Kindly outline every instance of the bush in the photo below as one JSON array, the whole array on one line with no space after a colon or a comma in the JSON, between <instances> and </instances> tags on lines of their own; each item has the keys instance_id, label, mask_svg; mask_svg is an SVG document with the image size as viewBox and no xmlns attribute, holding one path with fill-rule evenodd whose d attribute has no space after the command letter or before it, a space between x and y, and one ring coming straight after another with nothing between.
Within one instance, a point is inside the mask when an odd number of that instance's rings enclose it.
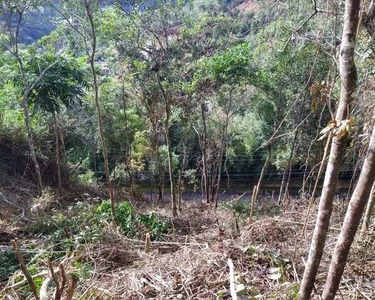
<instances>
[{"instance_id":1,"label":"bush","mask_svg":"<svg viewBox=\"0 0 375 300\"><path fill-rule=\"evenodd\" d=\"M117 205L115 209L116 213L116 217L119 223L120 229L121 227L122 232L129 236L134 236L136 233L135 219L133 209L129 202L123 202L118 205Z\"/></svg>"},{"instance_id":2,"label":"bush","mask_svg":"<svg viewBox=\"0 0 375 300\"><path fill-rule=\"evenodd\" d=\"M168 233L170 228L170 224L169 220L161 220L153 213L149 214L140 214L138 219L140 224L146 227L146 229L150 232L152 239L156 239L162 234Z\"/></svg>"},{"instance_id":3,"label":"bush","mask_svg":"<svg viewBox=\"0 0 375 300\"><path fill-rule=\"evenodd\" d=\"M101 216L97 214L93 210L93 206L86 203L78 202L73 206L68 207L68 212L53 214L52 216L39 219L30 229L31 232L37 234L42 234L47 243L52 246L54 253L53 258L64 255L64 251L70 251L73 246L78 243L94 242L100 240L103 234L103 227L101 223Z\"/></svg>"},{"instance_id":4,"label":"bush","mask_svg":"<svg viewBox=\"0 0 375 300\"><path fill-rule=\"evenodd\" d=\"M170 222L166 220L159 219L157 215L153 213L149 214L141 214L137 217L130 203L126 201L116 205L115 210L117 222L120 227L122 233L130 237L134 237L137 233L137 229L141 229L138 227L142 227L149 231L153 239L157 239L160 235L164 233L168 233L170 226ZM103 217L109 221L111 220L111 204L109 200L103 202L96 208L96 213Z\"/></svg>"},{"instance_id":5,"label":"bush","mask_svg":"<svg viewBox=\"0 0 375 300\"><path fill-rule=\"evenodd\" d=\"M19 265L18 260L14 253L12 252L6 253L8 252L4 253L0 253L0 281L7 280L9 276L19 269Z\"/></svg>"},{"instance_id":6,"label":"bush","mask_svg":"<svg viewBox=\"0 0 375 300\"><path fill-rule=\"evenodd\" d=\"M88 170L87 172L78 175L77 178L78 183L84 186L91 186L95 185L96 181L95 177L95 173L91 170Z\"/></svg>"},{"instance_id":7,"label":"bush","mask_svg":"<svg viewBox=\"0 0 375 300\"><path fill-rule=\"evenodd\" d=\"M135 220L133 208L129 202L125 201L115 206L116 218L119 224L122 233L130 237L134 236L136 232ZM109 221L111 220L111 205L110 200L106 200L101 203L96 209L96 213L100 215Z\"/></svg>"},{"instance_id":8,"label":"bush","mask_svg":"<svg viewBox=\"0 0 375 300\"><path fill-rule=\"evenodd\" d=\"M232 210L237 214L241 216L245 216L250 214L251 206L249 202L244 200L238 199L240 200L229 201L231 202L225 202L223 205L224 208Z\"/></svg>"}]
</instances>

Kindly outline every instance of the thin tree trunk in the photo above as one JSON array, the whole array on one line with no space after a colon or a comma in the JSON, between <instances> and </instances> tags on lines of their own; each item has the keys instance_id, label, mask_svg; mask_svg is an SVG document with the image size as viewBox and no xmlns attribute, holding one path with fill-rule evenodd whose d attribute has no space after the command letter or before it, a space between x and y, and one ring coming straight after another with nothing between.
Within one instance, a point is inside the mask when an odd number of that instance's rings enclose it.
<instances>
[{"instance_id":1,"label":"thin tree trunk","mask_svg":"<svg viewBox=\"0 0 375 300\"><path fill-rule=\"evenodd\" d=\"M218 164L217 179L215 187L214 200L215 204L215 208L217 208L218 204L218 197L220 186L221 177L222 165L222 160L224 151L226 147L226 140L228 121L228 115L226 121L227 121L222 133L220 149L219 154Z\"/></svg>"},{"instance_id":2,"label":"thin tree trunk","mask_svg":"<svg viewBox=\"0 0 375 300\"><path fill-rule=\"evenodd\" d=\"M367 208L366 209L362 226L361 233L362 235L367 232L369 226L375 203L375 181L374 181L368 202Z\"/></svg>"},{"instance_id":3,"label":"thin tree trunk","mask_svg":"<svg viewBox=\"0 0 375 300\"><path fill-rule=\"evenodd\" d=\"M302 236L304 235L311 210L312 207L315 202L315 198L317 190L321 175L323 171L325 165L325 161L328 154L328 150L331 144L332 138L332 134L330 133L327 139L326 145L324 151L323 157L319 168L317 176L312 193L310 199L308 210L306 214L304 225L302 231Z\"/></svg>"},{"instance_id":4,"label":"thin tree trunk","mask_svg":"<svg viewBox=\"0 0 375 300\"><path fill-rule=\"evenodd\" d=\"M61 130L59 130L59 137L61 142L61 146L62 152L60 158L60 164L65 167L67 167L66 161L67 157L65 143L64 136ZM70 174L69 169L66 169L65 176L66 182L70 188L71 185L70 178ZM57 114L57 121L59 118L59 114Z\"/></svg>"},{"instance_id":5,"label":"thin tree trunk","mask_svg":"<svg viewBox=\"0 0 375 300\"><path fill-rule=\"evenodd\" d=\"M177 207L175 183L173 171L174 166L173 165L173 159L171 146L170 127L169 121L170 119L170 104L168 100L165 104L166 117L165 124L165 130L167 147L168 157L168 167L170 180L171 200L171 204L172 212L173 216L177 216Z\"/></svg>"},{"instance_id":6,"label":"thin tree trunk","mask_svg":"<svg viewBox=\"0 0 375 300\"><path fill-rule=\"evenodd\" d=\"M17 23L14 33L14 36L11 34L11 39L14 44L12 45L13 49L13 53L18 63L18 68L23 82L24 88L24 92L22 98L22 103L21 103L23 110L25 124L30 152L31 159L33 162L37 179L37 184L39 191L39 193L41 196L43 188L42 180L39 163L38 163L34 145L33 135L31 126L29 110L28 106L29 102L29 94L37 82L43 74L49 67L43 71L37 80L29 87L24 71L23 62L19 54L19 49L18 45L19 41L19 34L24 12L23 10L17 10L17 16L18 14ZM11 29L12 25L11 23L12 19L10 17L7 26Z\"/></svg>"},{"instance_id":7,"label":"thin tree trunk","mask_svg":"<svg viewBox=\"0 0 375 300\"><path fill-rule=\"evenodd\" d=\"M152 127L153 141L152 139L153 145L154 157L156 166L157 178L158 196L157 194L155 204L159 206L159 204L163 198L163 184L162 175L164 176L161 164L159 150L159 142L158 135L157 131L158 131L157 127L157 123L150 119Z\"/></svg>"},{"instance_id":8,"label":"thin tree trunk","mask_svg":"<svg viewBox=\"0 0 375 300\"><path fill-rule=\"evenodd\" d=\"M37 182L40 195L41 194L43 189L42 179L40 170L40 166L38 162L34 146L34 142L33 137L30 120L30 116L28 106L28 95L29 91L25 91L23 97L22 105L23 107L24 116L25 124L27 132L28 142L30 151L30 155L33 162L37 179Z\"/></svg>"},{"instance_id":9,"label":"thin tree trunk","mask_svg":"<svg viewBox=\"0 0 375 300\"><path fill-rule=\"evenodd\" d=\"M60 145L59 132L56 117L56 115L54 111L53 113L54 129L55 137L56 157L57 176L58 182L58 194L60 198L62 195L62 183L61 172L60 153Z\"/></svg>"},{"instance_id":10,"label":"thin tree trunk","mask_svg":"<svg viewBox=\"0 0 375 300\"><path fill-rule=\"evenodd\" d=\"M189 153L188 144L188 126L186 121L185 124L183 132L183 140L182 138L183 146L183 157L182 166L180 170L179 169L179 174L178 195L178 208L181 212L182 194L184 189L185 179L185 171L187 170L188 164L188 157Z\"/></svg>"},{"instance_id":11,"label":"thin tree trunk","mask_svg":"<svg viewBox=\"0 0 375 300\"><path fill-rule=\"evenodd\" d=\"M265 173L269 165L271 158L271 145L268 144L267 147L267 157L265 162L262 168L260 176L258 180L258 182L255 189L255 193L253 193L253 197L254 199L253 201L254 205L255 205L258 199L259 192L261 187L262 186ZM255 210L255 207L254 208Z\"/></svg>"},{"instance_id":12,"label":"thin tree trunk","mask_svg":"<svg viewBox=\"0 0 375 300\"><path fill-rule=\"evenodd\" d=\"M201 107L201 113L203 129L201 146L202 156L202 164L203 176L204 192L206 199L206 203L210 203L209 194L209 186L208 171L207 150L207 128L206 121L205 106L202 102Z\"/></svg>"},{"instance_id":13,"label":"thin tree trunk","mask_svg":"<svg viewBox=\"0 0 375 300\"><path fill-rule=\"evenodd\" d=\"M292 161L296 154L296 152L299 146L299 144L298 143L296 147L296 142L295 140L293 144L292 155L291 159L289 162L289 166L288 170L287 181L285 187L284 196L282 200L283 201L287 198L289 197L289 187L291 178L292 168ZM297 132L296 135L295 139L297 139Z\"/></svg>"},{"instance_id":14,"label":"thin tree trunk","mask_svg":"<svg viewBox=\"0 0 375 300\"><path fill-rule=\"evenodd\" d=\"M156 201L156 205L157 205L161 202L163 198L164 186L164 171L161 164L160 158L159 147L159 143L157 133L157 129L155 124L154 135L155 141L154 139L155 145L155 155L157 167L158 177L158 195Z\"/></svg>"},{"instance_id":15,"label":"thin tree trunk","mask_svg":"<svg viewBox=\"0 0 375 300\"><path fill-rule=\"evenodd\" d=\"M374 127L368 149L366 158L357 184L349 203L349 205L338 240L336 244L329 270L328 275L323 292L322 300L333 300L337 292L346 263L348 255L360 222L366 203L369 198L372 186L375 179L375 127Z\"/></svg>"},{"instance_id":16,"label":"thin tree trunk","mask_svg":"<svg viewBox=\"0 0 375 300\"><path fill-rule=\"evenodd\" d=\"M124 116L124 121L125 141L125 146L124 161L127 173L128 173L129 179L130 191L131 195L135 196L134 181L131 169L131 145L127 137L128 132L128 128L127 111L126 98L124 82L122 82L122 97Z\"/></svg>"},{"instance_id":17,"label":"thin tree trunk","mask_svg":"<svg viewBox=\"0 0 375 300\"><path fill-rule=\"evenodd\" d=\"M307 154L306 156L304 174L303 181L303 185L301 189L303 196L305 193L305 189L307 181L307 168L308 170L310 156L311 150L314 144L318 139L320 134L321 129L321 125L323 116L323 114L327 105L325 103L320 114L318 126L315 138L312 140L308 148Z\"/></svg>"},{"instance_id":18,"label":"thin tree trunk","mask_svg":"<svg viewBox=\"0 0 375 300\"><path fill-rule=\"evenodd\" d=\"M182 178L182 173L181 168L178 172L178 179L177 190L178 188L177 195L177 203L178 211L182 212L181 211L182 194L182 188L183 190L182 183L183 179Z\"/></svg>"},{"instance_id":19,"label":"thin tree trunk","mask_svg":"<svg viewBox=\"0 0 375 300\"><path fill-rule=\"evenodd\" d=\"M228 149L228 145L226 145L226 148L225 153L226 151L224 165L224 170L226 174L227 180L227 187L229 190L230 186L230 176L227 168L228 156L229 156Z\"/></svg>"},{"instance_id":20,"label":"thin tree trunk","mask_svg":"<svg viewBox=\"0 0 375 300\"><path fill-rule=\"evenodd\" d=\"M366 149L363 147L359 150L358 157L358 158L354 168L352 176L350 181L349 186L347 193L347 198L350 198L351 193L354 186L355 186L355 182L357 177L358 172L360 169L360 168L363 158Z\"/></svg>"},{"instance_id":21,"label":"thin tree trunk","mask_svg":"<svg viewBox=\"0 0 375 300\"><path fill-rule=\"evenodd\" d=\"M304 300L310 299L319 265L322 257L332 211L332 205L334 196L336 191L340 168L345 151L345 147L347 139L345 135L342 139L336 136L333 139L322 192L316 224L310 248L309 255L299 293L299 299ZM354 59L354 54L360 6L360 0L346 0L345 5L344 24L340 54L340 65L341 91L339 104L336 116L336 125L340 126L342 120L348 119L350 114L350 107L355 95L356 88L357 74Z\"/></svg>"},{"instance_id":22,"label":"thin tree trunk","mask_svg":"<svg viewBox=\"0 0 375 300\"><path fill-rule=\"evenodd\" d=\"M279 205L282 203L283 194L284 190L285 180L286 182L287 172L288 168L286 168L283 173L283 175L281 183L279 192L278 201L277 201Z\"/></svg>"},{"instance_id":23,"label":"thin tree trunk","mask_svg":"<svg viewBox=\"0 0 375 300\"><path fill-rule=\"evenodd\" d=\"M176 191L175 180L173 172L174 170L172 150L171 143L170 124L171 110L171 101L167 95L162 85L159 74L157 74L156 78L158 83L161 94L164 101L165 111L165 124L164 122L168 157L168 166L170 181L171 204L171 207L173 216L177 216L177 204Z\"/></svg>"},{"instance_id":24,"label":"thin tree trunk","mask_svg":"<svg viewBox=\"0 0 375 300\"><path fill-rule=\"evenodd\" d=\"M90 63L91 71L93 79L94 99L95 104L97 112L97 116L98 120L100 137L103 154L106 180L107 190L108 188L111 206L112 216L115 220L115 205L113 191L110 180L110 172L109 168L108 155L104 133L103 123L101 113L101 107L99 99L99 86L96 72L95 67L96 45L96 32L92 14L91 7L91 0L85 0L85 7L88 18L90 23L92 39L92 47L90 57Z\"/></svg>"},{"instance_id":25,"label":"thin tree trunk","mask_svg":"<svg viewBox=\"0 0 375 300\"><path fill-rule=\"evenodd\" d=\"M285 187L285 192L286 190L286 181L289 181L288 176L288 172L290 176L290 170L292 158L293 158L294 154L295 145L298 134L298 130L296 130L296 132L294 136L292 144L292 148L288 159L286 168L283 174L283 176L281 184L279 193L278 202L279 205L283 202L284 198L284 185Z\"/></svg>"}]
</instances>

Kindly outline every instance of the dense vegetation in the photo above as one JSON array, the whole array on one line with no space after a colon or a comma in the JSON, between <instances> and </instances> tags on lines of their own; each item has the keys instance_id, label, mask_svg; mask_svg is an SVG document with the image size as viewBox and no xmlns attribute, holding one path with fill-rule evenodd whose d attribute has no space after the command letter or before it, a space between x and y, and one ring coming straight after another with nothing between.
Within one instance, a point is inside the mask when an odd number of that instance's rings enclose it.
<instances>
[{"instance_id":1,"label":"dense vegetation","mask_svg":"<svg viewBox=\"0 0 375 300\"><path fill-rule=\"evenodd\" d=\"M90 298L147 299L209 299L263 295L266 299L309 299L316 282L318 295L324 285L317 278L319 264L325 251L332 256L333 246L324 250L326 239L335 244L336 237L327 236L331 215L339 228L343 227L329 271L325 268L322 273L329 276L322 295L325 300L335 297L346 260L352 243L364 209L375 179L373 135L374 109L374 34L375 14L372 1L309 1L196 0L192 1L2 0L0 23L0 203L1 210L0 238L5 250L0 247L0 280L8 283L0 295L12 299L50 299L54 288L54 299ZM182 245L196 247L219 262L205 276L222 268L223 258L235 261L238 278L220 283L220 274L212 284L180 283L183 274L171 269L175 280L173 288L139 274L122 290L92 289L102 272L118 270L144 258L134 252L144 240L146 253L180 253ZM278 283L272 288L240 277L257 266L265 272L267 280ZM298 229L279 227L282 238L275 228L275 215L284 219L295 210L303 217L293 217ZM372 199L366 211L360 242L374 240L364 235L371 227ZM372 284L355 294L368 299L375 296L375 288ZM237 243L238 247L221 256L218 247L228 247L226 240ZM308 262L292 262L285 257L306 256L312 239ZM295 238L294 251L283 249L279 242L291 243ZM21 267L26 280L17 272L23 254L27 267ZM253 224L263 221L265 231L256 233ZM260 239L259 234L272 236L276 240ZM224 233L226 226L234 230L228 237ZM218 229L219 237L213 239L210 233ZM320 194L320 210L314 202ZM256 244L251 244L246 238L255 238ZM153 260L141 263L153 267ZM111 260L111 247L117 256ZM308 227L316 221L315 231Z\"/></svg>"}]
</instances>

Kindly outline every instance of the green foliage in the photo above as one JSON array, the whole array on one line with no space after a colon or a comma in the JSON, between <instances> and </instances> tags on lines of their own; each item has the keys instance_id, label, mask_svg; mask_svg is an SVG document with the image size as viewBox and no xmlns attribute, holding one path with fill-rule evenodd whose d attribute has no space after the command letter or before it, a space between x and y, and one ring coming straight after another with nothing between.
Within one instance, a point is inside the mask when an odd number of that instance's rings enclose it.
<instances>
[{"instance_id":1,"label":"green foliage","mask_svg":"<svg viewBox=\"0 0 375 300\"><path fill-rule=\"evenodd\" d=\"M84 96L84 88L88 87L87 79L87 75L77 61L73 59L68 60L50 53L48 53L41 56L32 56L29 61L25 64L25 71L34 76L36 81L40 76L40 79L35 86L29 95L29 99L32 104L44 111L52 113L60 111L60 102L67 107L71 107Z\"/></svg>"},{"instance_id":2,"label":"green foliage","mask_svg":"<svg viewBox=\"0 0 375 300\"><path fill-rule=\"evenodd\" d=\"M0 281L2 281L7 280L9 276L19 269L19 265L18 260L15 254L12 252L6 253L8 252L3 252L1 253L0 254Z\"/></svg>"},{"instance_id":3,"label":"green foliage","mask_svg":"<svg viewBox=\"0 0 375 300\"><path fill-rule=\"evenodd\" d=\"M135 217L133 209L130 203L125 201L123 202L122 202L116 206L116 218L118 221L121 229L123 233L129 236L133 236L136 234Z\"/></svg>"},{"instance_id":4,"label":"green foliage","mask_svg":"<svg viewBox=\"0 0 375 300\"><path fill-rule=\"evenodd\" d=\"M93 268L91 264L89 263L84 263L77 261L79 260L74 260L73 262L74 270L72 274L72 275L81 280L85 280L89 279L90 273L91 272Z\"/></svg>"},{"instance_id":5,"label":"green foliage","mask_svg":"<svg viewBox=\"0 0 375 300\"><path fill-rule=\"evenodd\" d=\"M152 213L150 214L140 214L138 218L140 224L146 227L146 229L150 232L151 236L153 239L157 239L161 234L165 234L169 232L170 226L171 225L169 220L162 220L158 218L156 214Z\"/></svg>"},{"instance_id":6,"label":"green foliage","mask_svg":"<svg viewBox=\"0 0 375 300\"><path fill-rule=\"evenodd\" d=\"M63 214L62 213L54 214L50 217L43 217L37 220L39 221L31 228L31 232L38 234L42 234L42 236L55 252L55 256L59 257L65 255L66 252L71 250L73 246L83 243L95 242L100 240L103 234L103 228L100 215L94 213L93 206L86 203L79 202L67 208L67 212Z\"/></svg>"},{"instance_id":7,"label":"green foliage","mask_svg":"<svg viewBox=\"0 0 375 300\"><path fill-rule=\"evenodd\" d=\"M222 206L227 209L232 210L238 215L244 217L249 216L250 214L251 206L249 202L245 200L239 199L236 200L225 202L222 204Z\"/></svg>"},{"instance_id":8,"label":"green foliage","mask_svg":"<svg viewBox=\"0 0 375 300\"><path fill-rule=\"evenodd\" d=\"M245 78L249 77L251 69L250 60L250 50L248 44L244 43L233 47L228 50L221 55L219 54L213 56L207 59L203 63L203 67L207 73L208 78L211 78L215 81L219 83L237 83L241 80Z\"/></svg>"},{"instance_id":9,"label":"green foliage","mask_svg":"<svg viewBox=\"0 0 375 300\"><path fill-rule=\"evenodd\" d=\"M95 173L91 170L87 170L86 172L77 175L77 180L78 184L79 184L83 186L93 186L96 182Z\"/></svg>"},{"instance_id":10,"label":"green foliage","mask_svg":"<svg viewBox=\"0 0 375 300\"><path fill-rule=\"evenodd\" d=\"M106 218L110 218L111 216L111 204L110 200L104 200L106 201L102 201L97 207L95 211L98 214Z\"/></svg>"},{"instance_id":11,"label":"green foliage","mask_svg":"<svg viewBox=\"0 0 375 300\"><path fill-rule=\"evenodd\" d=\"M122 233L130 237L136 236L140 227L144 228L151 233L152 239L157 239L161 234L168 233L170 228L170 224L169 220L165 220L161 219L154 213L148 214L142 214L136 215L130 203L125 201L117 204L115 210L116 214L116 218L119 225ZM111 220L111 204L108 200L102 202L96 209L96 213L103 217L108 221Z\"/></svg>"},{"instance_id":12,"label":"green foliage","mask_svg":"<svg viewBox=\"0 0 375 300\"><path fill-rule=\"evenodd\" d=\"M167 168L168 164L168 153L167 146L165 145L161 146L160 146L159 150L160 160L161 158L161 163L163 166L163 167ZM179 161L179 157L176 153L172 152L172 158L174 170L176 170L178 167Z\"/></svg>"}]
</instances>

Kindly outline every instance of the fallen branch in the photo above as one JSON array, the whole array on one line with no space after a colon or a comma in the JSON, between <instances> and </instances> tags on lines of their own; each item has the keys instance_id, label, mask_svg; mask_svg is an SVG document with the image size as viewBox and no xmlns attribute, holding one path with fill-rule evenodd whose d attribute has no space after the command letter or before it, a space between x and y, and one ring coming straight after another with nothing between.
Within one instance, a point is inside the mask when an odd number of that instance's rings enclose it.
<instances>
[{"instance_id":1,"label":"fallen branch","mask_svg":"<svg viewBox=\"0 0 375 300\"><path fill-rule=\"evenodd\" d=\"M43 283L40 289L40 300L46 300L50 299L48 297L48 288L52 280L51 277L47 277L43 282Z\"/></svg>"},{"instance_id":2,"label":"fallen branch","mask_svg":"<svg viewBox=\"0 0 375 300\"><path fill-rule=\"evenodd\" d=\"M38 300L40 299L34 282L33 279L30 274L24 261L24 259L21 252L20 253L19 247L16 241L14 240L11 241L14 251L19 261L20 266L21 270L25 276L28 283L29 284L33 294L34 294L35 299Z\"/></svg>"},{"instance_id":3,"label":"fallen branch","mask_svg":"<svg viewBox=\"0 0 375 300\"><path fill-rule=\"evenodd\" d=\"M229 257L228 259L229 273L230 289L232 300L237 300L237 296L235 284L234 267L233 262Z\"/></svg>"}]
</instances>

